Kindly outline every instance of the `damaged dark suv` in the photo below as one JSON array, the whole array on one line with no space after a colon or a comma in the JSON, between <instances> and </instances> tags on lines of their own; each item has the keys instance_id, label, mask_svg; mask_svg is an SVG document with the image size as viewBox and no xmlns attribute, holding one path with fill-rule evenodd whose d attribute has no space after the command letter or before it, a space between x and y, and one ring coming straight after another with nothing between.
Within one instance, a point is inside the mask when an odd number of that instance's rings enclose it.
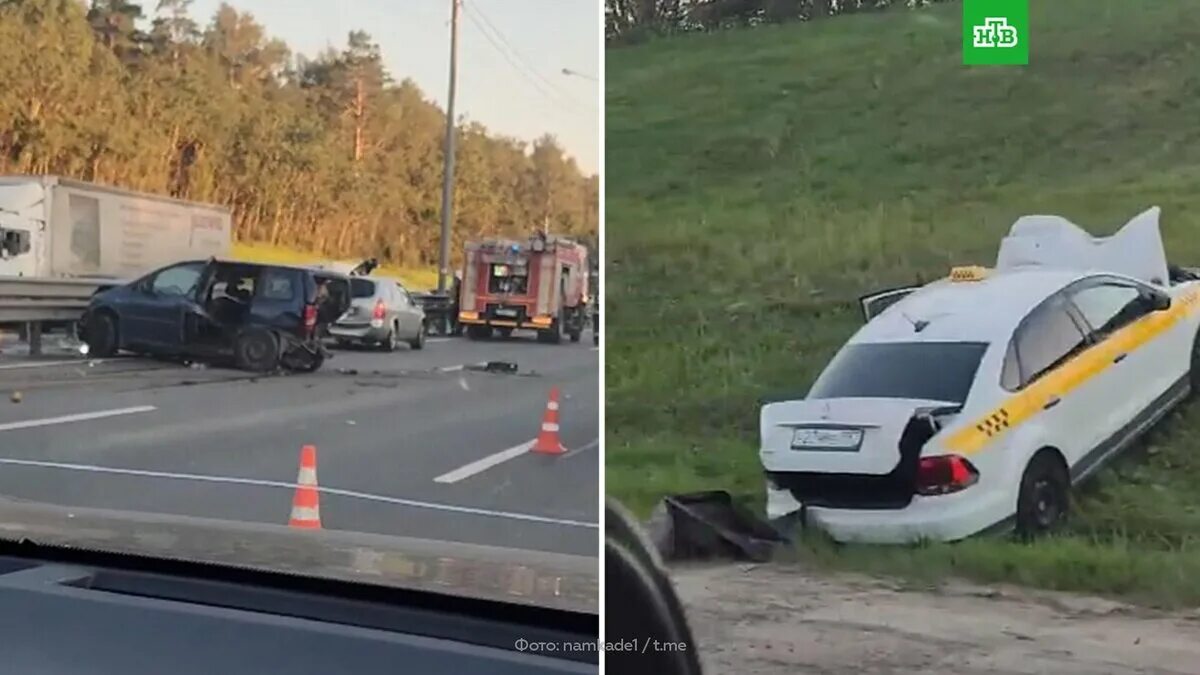
<instances>
[{"instance_id":1,"label":"damaged dark suv","mask_svg":"<svg viewBox=\"0 0 1200 675\"><path fill-rule=\"evenodd\" d=\"M127 284L101 289L92 297L80 323L80 334L92 356L103 357L122 351L168 357L185 357L232 362L240 369L266 373L281 368L309 373L320 368L328 354L322 342L328 326L350 307L349 277L333 272L296 267L213 260L182 262L163 268Z\"/></svg>"}]
</instances>

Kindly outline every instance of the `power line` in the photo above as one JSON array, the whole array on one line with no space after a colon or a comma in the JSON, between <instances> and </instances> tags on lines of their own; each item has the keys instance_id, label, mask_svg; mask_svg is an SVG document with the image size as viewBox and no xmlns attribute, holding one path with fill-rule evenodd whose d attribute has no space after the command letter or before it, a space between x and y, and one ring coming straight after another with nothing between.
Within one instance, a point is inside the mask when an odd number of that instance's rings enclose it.
<instances>
[{"instance_id":1,"label":"power line","mask_svg":"<svg viewBox=\"0 0 1200 675\"><path fill-rule=\"evenodd\" d=\"M555 84L544 77L522 57L521 53L513 47L501 31L493 25L475 4L465 7L471 11L463 12L476 26L488 41L514 69L542 95L551 101L561 106L565 104L581 107L581 103L555 86Z\"/></svg>"},{"instance_id":2,"label":"power line","mask_svg":"<svg viewBox=\"0 0 1200 675\"><path fill-rule=\"evenodd\" d=\"M479 18L485 22L499 38L510 50L516 58L522 62L531 72L550 87L553 90L571 99L569 94L560 88L558 84L548 79L532 64L526 59L521 51L517 49L488 17L482 9L477 7L473 7L473 11L477 13Z\"/></svg>"}]
</instances>

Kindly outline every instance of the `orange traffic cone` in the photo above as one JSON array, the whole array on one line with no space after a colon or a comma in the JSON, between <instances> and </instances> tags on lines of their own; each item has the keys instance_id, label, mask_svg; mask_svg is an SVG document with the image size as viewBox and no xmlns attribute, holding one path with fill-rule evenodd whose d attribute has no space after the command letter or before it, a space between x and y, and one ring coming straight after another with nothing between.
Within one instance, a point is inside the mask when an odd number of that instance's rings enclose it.
<instances>
[{"instance_id":1,"label":"orange traffic cone","mask_svg":"<svg viewBox=\"0 0 1200 675\"><path fill-rule=\"evenodd\" d=\"M560 441L558 417L559 403L559 392L558 387L553 387L550 392L543 420L539 434L531 449L532 452L544 454L557 455L565 453L566 449Z\"/></svg>"},{"instance_id":2,"label":"orange traffic cone","mask_svg":"<svg viewBox=\"0 0 1200 675\"><path fill-rule=\"evenodd\" d=\"M317 487L317 475L316 448L312 445L305 445L302 449L297 481L289 523L290 527L308 529L321 529L319 506L319 495Z\"/></svg>"}]
</instances>

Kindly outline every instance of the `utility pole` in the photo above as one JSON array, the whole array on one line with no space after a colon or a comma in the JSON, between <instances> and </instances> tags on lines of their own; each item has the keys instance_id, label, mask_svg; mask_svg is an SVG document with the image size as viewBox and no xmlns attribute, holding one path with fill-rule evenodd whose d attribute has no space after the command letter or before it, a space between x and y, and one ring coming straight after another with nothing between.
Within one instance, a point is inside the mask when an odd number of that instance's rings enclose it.
<instances>
[{"instance_id":1,"label":"utility pole","mask_svg":"<svg viewBox=\"0 0 1200 675\"><path fill-rule=\"evenodd\" d=\"M455 155L455 107L457 68L459 23L462 5L460 0L451 0L452 13L451 18L451 40L449 78L449 90L446 114L446 128L444 148L444 168L441 213L441 233L439 259L438 292L447 291L450 274L450 231L452 219Z\"/></svg>"}]
</instances>

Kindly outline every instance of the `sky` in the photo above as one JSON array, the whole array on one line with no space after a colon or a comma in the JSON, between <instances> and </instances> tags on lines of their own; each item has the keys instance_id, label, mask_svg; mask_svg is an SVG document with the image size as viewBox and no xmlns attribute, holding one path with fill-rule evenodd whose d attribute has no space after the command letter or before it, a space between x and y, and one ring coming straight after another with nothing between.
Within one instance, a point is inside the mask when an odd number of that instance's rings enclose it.
<instances>
[{"instance_id":1,"label":"sky","mask_svg":"<svg viewBox=\"0 0 1200 675\"><path fill-rule=\"evenodd\" d=\"M586 173L596 173L599 167L600 101L599 83L601 34L599 0L463 0L456 114L481 123L497 133L530 141L545 133L553 134ZM396 82L409 77L444 110L448 89L451 0L225 0L239 11L250 12L272 37L283 39L294 52L313 56L327 47L342 48L351 30L364 29L380 45L388 71ZM194 0L190 14L202 26L207 25L222 0ZM158 3L147 0L142 5L151 11ZM565 75L564 68L581 75Z\"/></svg>"}]
</instances>

